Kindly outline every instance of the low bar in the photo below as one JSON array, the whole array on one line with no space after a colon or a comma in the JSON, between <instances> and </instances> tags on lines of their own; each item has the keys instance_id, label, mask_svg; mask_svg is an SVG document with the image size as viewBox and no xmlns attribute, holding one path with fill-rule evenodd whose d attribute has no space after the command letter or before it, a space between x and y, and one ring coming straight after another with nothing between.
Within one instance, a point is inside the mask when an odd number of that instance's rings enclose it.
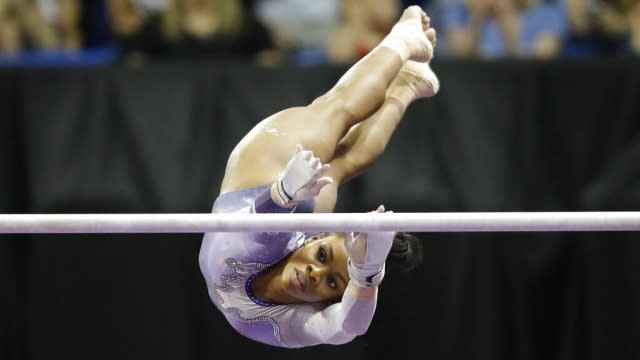
<instances>
[{"instance_id":1,"label":"low bar","mask_svg":"<svg viewBox=\"0 0 640 360\"><path fill-rule=\"evenodd\" d=\"M284 214L211 214L207 213L155 214L0 214L0 234L109 233L194 233L217 232L263 232L318 231L334 232L361 231L452 232L556 232L579 231L587 232L602 231L640 231L640 212L464 212L458 213L342 213Z\"/></svg>"}]
</instances>

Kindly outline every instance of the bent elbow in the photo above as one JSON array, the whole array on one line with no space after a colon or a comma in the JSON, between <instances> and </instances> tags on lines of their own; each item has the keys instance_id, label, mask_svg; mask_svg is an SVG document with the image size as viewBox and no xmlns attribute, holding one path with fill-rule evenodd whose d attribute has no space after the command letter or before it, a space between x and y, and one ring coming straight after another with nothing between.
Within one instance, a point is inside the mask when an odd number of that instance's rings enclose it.
<instances>
[{"instance_id":1,"label":"bent elbow","mask_svg":"<svg viewBox=\"0 0 640 360\"><path fill-rule=\"evenodd\" d=\"M357 336L364 335L368 331L371 321L359 321L353 322L345 321L342 328L343 332L352 336L352 339Z\"/></svg>"},{"instance_id":2,"label":"bent elbow","mask_svg":"<svg viewBox=\"0 0 640 360\"><path fill-rule=\"evenodd\" d=\"M369 327L368 326L358 326L346 328L345 327L344 332L351 335L352 339L351 340L357 336L359 336L363 335L367 332Z\"/></svg>"}]
</instances>

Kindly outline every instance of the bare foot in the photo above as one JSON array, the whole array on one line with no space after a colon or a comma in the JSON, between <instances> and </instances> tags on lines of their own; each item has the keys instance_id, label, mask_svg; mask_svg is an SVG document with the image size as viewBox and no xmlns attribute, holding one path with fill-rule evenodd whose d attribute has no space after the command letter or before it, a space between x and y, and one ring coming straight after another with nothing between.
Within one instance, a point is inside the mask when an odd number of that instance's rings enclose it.
<instances>
[{"instance_id":1,"label":"bare foot","mask_svg":"<svg viewBox=\"0 0 640 360\"><path fill-rule=\"evenodd\" d=\"M425 32L431 27L430 24L430 19L427 14L423 11L421 10L422 14L421 12L422 27L424 32Z\"/></svg>"},{"instance_id":2,"label":"bare foot","mask_svg":"<svg viewBox=\"0 0 640 360\"><path fill-rule=\"evenodd\" d=\"M432 46L434 50L437 44L437 37L435 29L431 28L428 28L425 32L425 34L432 45Z\"/></svg>"}]
</instances>

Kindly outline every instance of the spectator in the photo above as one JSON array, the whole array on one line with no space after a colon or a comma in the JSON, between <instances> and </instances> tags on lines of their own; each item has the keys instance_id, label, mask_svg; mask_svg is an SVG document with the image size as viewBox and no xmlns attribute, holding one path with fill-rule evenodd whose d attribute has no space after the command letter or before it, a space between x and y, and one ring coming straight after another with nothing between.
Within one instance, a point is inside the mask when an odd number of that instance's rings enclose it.
<instances>
[{"instance_id":1,"label":"spectator","mask_svg":"<svg viewBox=\"0 0 640 360\"><path fill-rule=\"evenodd\" d=\"M55 35L56 41L56 47L61 50L80 50L83 46L83 37L81 29L81 21L82 5L80 0L37 0L37 9L44 20L46 24Z\"/></svg>"},{"instance_id":2,"label":"spectator","mask_svg":"<svg viewBox=\"0 0 640 360\"><path fill-rule=\"evenodd\" d=\"M124 53L130 56L139 55L153 59L182 58L200 58L204 57L227 58L257 59L261 52L272 49L272 42L269 32L245 8L240 0L169 0L165 9L159 14L151 15L137 33L121 38Z\"/></svg>"},{"instance_id":3,"label":"spectator","mask_svg":"<svg viewBox=\"0 0 640 360\"><path fill-rule=\"evenodd\" d=\"M444 39L450 55L457 57L470 57L493 58L516 57L550 58L558 56L561 52L561 47L566 31L566 22L564 13L560 4L538 0L464 0L464 2L447 1L443 6L443 28L445 34Z\"/></svg>"},{"instance_id":4,"label":"spectator","mask_svg":"<svg viewBox=\"0 0 640 360\"><path fill-rule=\"evenodd\" d=\"M572 57L620 55L627 50L629 26L625 12L625 2L618 0L567 0L567 8L570 30L570 34L565 49L565 55Z\"/></svg>"},{"instance_id":5,"label":"spectator","mask_svg":"<svg viewBox=\"0 0 640 360\"><path fill-rule=\"evenodd\" d=\"M20 9L14 0L0 0L0 52L7 54L14 54L22 50L24 46L23 41L23 28L21 18Z\"/></svg>"},{"instance_id":6,"label":"spectator","mask_svg":"<svg viewBox=\"0 0 640 360\"><path fill-rule=\"evenodd\" d=\"M256 17L269 28L273 38L275 46L282 61L291 61L297 64L310 65L327 62L326 49L330 34L338 24L340 15L339 6L340 0L325 0L319 1L297 0L257 0L255 4Z\"/></svg>"},{"instance_id":7,"label":"spectator","mask_svg":"<svg viewBox=\"0 0 640 360\"><path fill-rule=\"evenodd\" d=\"M34 3L28 0L0 0L0 51L6 54L17 54L26 50L50 50L59 48L70 49L77 49L80 45L80 32L76 26L78 25L74 5L78 4L76 0L61 0L61 9L58 9L58 4L50 4L51 11L48 18L42 15L40 11L44 6L43 2Z\"/></svg>"},{"instance_id":8,"label":"spectator","mask_svg":"<svg viewBox=\"0 0 640 360\"><path fill-rule=\"evenodd\" d=\"M147 18L152 15L162 12L167 5L167 0L107 0L107 6L113 32L117 38L131 35L135 33L140 29Z\"/></svg>"},{"instance_id":9,"label":"spectator","mask_svg":"<svg viewBox=\"0 0 640 360\"><path fill-rule=\"evenodd\" d=\"M402 9L402 2L398 0L341 0L342 20L330 37L328 48L329 60L334 63L354 63L368 53L378 43L385 37L399 16Z\"/></svg>"},{"instance_id":10,"label":"spectator","mask_svg":"<svg viewBox=\"0 0 640 360\"><path fill-rule=\"evenodd\" d=\"M640 1L636 0L630 0L627 6L627 19L629 26L629 49L631 53L636 55L640 55Z\"/></svg>"}]
</instances>

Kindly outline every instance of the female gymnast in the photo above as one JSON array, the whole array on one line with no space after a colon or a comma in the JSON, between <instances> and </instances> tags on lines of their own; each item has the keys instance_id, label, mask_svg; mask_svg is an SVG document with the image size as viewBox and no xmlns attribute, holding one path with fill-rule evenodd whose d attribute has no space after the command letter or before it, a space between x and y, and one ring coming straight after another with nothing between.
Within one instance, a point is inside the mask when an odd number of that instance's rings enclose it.
<instances>
[{"instance_id":1,"label":"female gymnast","mask_svg":"<svg viewBox=\"0 0 640 360\"><path fill-rule=\"evenodd\" d=\"M363 173L381 155L408 105L415 99L434 96L440 84L429 66L436 40L436 34L427 15L417 5L406 9L391 31L376 48L347 71L329 91L304 107L288 108L263 120L242 139L230 155L220 193L213 207L213 213L266 213L329 212L334 210L339 185ZM260 342L276 346L296 348L321 344L343 344L366 332L373 318L377 300L377 288L384 276L386 259L394 244L410 255L421 256L415 250L418 243L407 240L407 235L390 232L305 234L301 232L287 233L205 233L198 260L212 300L234 328L243 335ZM379 206L375 211L384 217L385 207Z\"/></svg>"}]
</instances>

